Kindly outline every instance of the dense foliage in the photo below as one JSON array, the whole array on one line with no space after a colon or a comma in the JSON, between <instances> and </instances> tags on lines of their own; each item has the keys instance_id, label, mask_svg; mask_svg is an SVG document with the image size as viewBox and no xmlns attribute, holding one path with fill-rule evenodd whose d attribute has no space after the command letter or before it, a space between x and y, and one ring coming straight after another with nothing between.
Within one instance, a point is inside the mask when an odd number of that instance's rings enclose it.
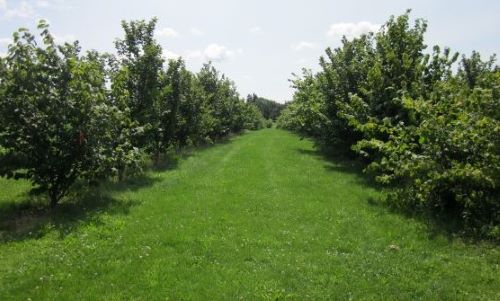
<instances>
[{"instance_id":1,"label":"dense foliage","mask_svg":"<svg viewBox=\"0 0 500 301\"><path fill-rule=\"evenodd\" d=\"M116 42L117 56L90 51L82 56L78 42L58 46L49 32L47 23L42 20L39 24L41 43L26 28L15 32L6 57L0 59L0 176L29 179L37 186L36 190L47 192L52 206L56 205L77 179L93 180L115 175L121 180L129 170L137 170L142 153L151 155L157 164L161 155L172 149L214 141L233 133L238 133L245 129L258 129L263 127L263 118L257 108L241 99L233 82L222 75L210 64L206 64L198 74L188 71L182 59L165 62L160 45L154 39L156 18L149 22L143 21L122 22L125 37Z\"/></svg>"},{"instance_id":2,"label":"dense foliage","mask_svg":"<svg viewBox=\"0 0 500 301\"><path fill-rule=\"evenodd\" d=\"M334 50L328 49L320 61L322 70L315 74L306 70L292 81L296 90L293 101L279 117L278 126L313 137L320 145L346 151L352 150L363 158L368 171L374 172L378 181L393 186L388 200L393 206L415 212L438 213L458 220L469 232L500 238L500 69L495 65L494 57L484 62L476 51L470 57L462 56L457 69L458 54L434 45L431 53L425 53L424 35L427 26L425 21L419 19L411 26L408 12L401 16L392 18L375 34L371 33L351 40L343 39L342 46Z\"/></svg>"}]
</instances>

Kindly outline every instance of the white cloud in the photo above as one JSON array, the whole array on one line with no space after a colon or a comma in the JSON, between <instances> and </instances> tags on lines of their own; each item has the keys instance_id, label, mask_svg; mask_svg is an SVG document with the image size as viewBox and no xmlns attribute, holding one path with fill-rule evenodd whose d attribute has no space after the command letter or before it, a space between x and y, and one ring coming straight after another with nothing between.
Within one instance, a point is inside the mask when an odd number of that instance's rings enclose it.
<instances>
[{"instance_id":1,"label":"white cloud","mask_svg":"<svg viewBox=\"0 0 500 301\"><path fill-rule=\"evenodd\" d=\"M35 13L32 5L25 1L22 1L17 7L10 9L7 8L6 1L4 1L4 5L6 9L5 12L5 17L9 17L30 18L34 16Z\"/></svg>"},{"instance_id":2,"label":"white cloud","mask_svg":"<svg viewBox=\"0 0 500 301\"><path fill-rule=\"evenodd\" d=\"M244 51L240 49L234 50L230 49L225 46L214 43L212 43L202 50L195 50L187 51L186 58L191 59L201 59L207 61L223 61L227 59L235 57L238 54L240 54Z\"/></svg>"},{"instance_id":3,"label":"white cloud","mask_svg":"<svg viewBox=\"0 0 500 301\"><path fill-rule=\"evenodd\" d=\"M12 39L8 38L0 38L0 46L7 46L12 43Z\"/></svg>"},{"instance_id":4,"label":"white cloud","mask_svg":"<svg viewBox=\"0 0 500 301\"><path fill-rule=\"evenodd\" d=\"M185 57L188 59L199 59L203 58L203 52L200 50L188 50L186 53Z\"/></svg>"},{"instance_id":5,"label":"white cloud","mask_svg":"<svg viewBox=\"0 0 500 301\"><path fill-rule=\"evenodd\" d=\"M0 0L0 10L6 10L7 8L7 4L6 0Z\"/></svg>"},{"instance_id":6,"label":"white cloud","mask_svg":"<svg viewBox=\"0 0 500 301\"><path fill-rule=\"evenodd\" d=\"M157 31L157 35L160 37L174 38L180 35L179 34L175 29L168 27L166 27L158 30Z\"/></svg>"},{"instance_id":7,"label":"white cloud","mask_svg":"<svg viewBox=\"0 0 500 301\"><path fill-rule=\"evenodd\" d=\"M356 23L340 23L332 24L329 29L326 35L332 38L337 38L341 37L345 35L348 38L353 38L369 32L374 32L379 30L381 26L380 24L375 24L370 22L364 21Z\"/></svg>"},{"instance_id":8,"label":"white cloud","mask_svg":"<svg viewBox=\"0 0 500 301\"><path fill-rule=\"evenodd\" d=\"M204 53L204 57L208 59L208 60L219 61L223 60L234 55L234 52L228 49L224 46L216 44L210 44L205 48Z\"/></svg>"},{"instance_id":9,"label":"white cloud","mask_svg":"<svg viewBox=\"0 0 500 301\"><path fill-rule=\"evenodd\" d=\"M255 26L251 28L250 27L249 32L253 34L257 34L262 33L262 28L258 26Z\"/></svg>"},{"instance_id":10,"label":"white cloud","mask_svg":"<svg viewBox=\"0 0 500 301\"><path fill-rule=\"evenodd\" d=\"M228 49L227 47L220 45L213 43L215 44L211 44L206 47L203 53L206 60L217 61L221 61L225 60L229 58L232 58L238 54L240 54L244 51L240 49L234 50Z\"/></svg>"},{"instance_id":11,"label":"white cloud","mask_svg":"<svg viewBox=\"0 0 500 301\"><path fill-rule=\"evenodd\" d=\"M164 58L168 60L173 60L177 59L181 57L182 56L172 51L167 50L165 51L164 52Z\"/></svg>"},{"instance_id":12,"label":"white cloud","mask_svg":"<svg viewBox=\"0 0 500 301\"><path fill-rule=\"evenodd\" d=\"M300 51L310 49L316 49L317 47L317 45L313 43L304 41L302 41L294 45L292 45L292 49L295 51Z\"/></svg>"},{"instance_id":13,"label":"white cloud","mask_svg":"<svg viewBox=\"0 0 500 301\"><path fill-rule=\"evenodd\" d=\"M49 2L44 0L37 0L35 3L36 6L38 7L45 8L50 6Z\"/></svg>"},{"instance_id":14,"label":"white cloud","mask_svg":"<svg viewBox=\"0 0 500 301\"><path fill-rule=\"evenodd\" d=\"M197 28L194 27L190 29L190 33L195 36L203 36L204 34L205 33L201 30Z\"/></svg>"},{"instance_id":15,"label":"white cloud","mask_svg":"<svg viewBox=\"0 0 500 301\"><path fill-rule=\"evenodd\" d=\"M52 34L53 37L56 44L72 43L78 39L72 34L60 35L56 34Z\"/></svg>"},{"instance_id":16,"label":"white cloud","mask_svg":"<svg viewBox=\"0 0 500 301\"><path fill-rule=\"evenodd\" d=\"M65 11L74 9L75 7L67 3L67 0L36 0L35 5L40 8L49 8L53 10L61 11Z\"/></svg>"}]
</instances>

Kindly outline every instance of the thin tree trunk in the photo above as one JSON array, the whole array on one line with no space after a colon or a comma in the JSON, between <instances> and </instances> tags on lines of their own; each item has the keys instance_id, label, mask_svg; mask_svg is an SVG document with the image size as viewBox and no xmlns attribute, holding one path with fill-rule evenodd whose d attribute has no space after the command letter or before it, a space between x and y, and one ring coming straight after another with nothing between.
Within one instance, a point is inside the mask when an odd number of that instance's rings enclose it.
<instances>
[{"instance_id":1,"label":"thin tree trunk","mask_svg":"<svg viewBox=\"0 0 500 301\"><path fill-rule=\"evenodd\" d=\"M50 204L50 208L52 208L52 209L56 207L60 199L60 198L57 193L58 192L52 191L49 192Z\"/></svg>"},{"instance_id":2,"label":"thin tree trunk","mask_svg":"<svg viewBox=\"0 0 500 301\"><path fill-rule=\"evenodd\" d=\"M159 167L160 163L160 151L156 151L154 155L154 163L155 167Z\"/></svg>"},{"instance_id":3,"label":"thin tree trunk","mask_svg":"<svg viewBox=\"0 0 500 301\"><path fill-rule=\"evenodd\" d=\"M125 168L123 167L119 167L118 170L118 181L121 182L124 180L125 174Z\"/></svg>"}]
</instances>

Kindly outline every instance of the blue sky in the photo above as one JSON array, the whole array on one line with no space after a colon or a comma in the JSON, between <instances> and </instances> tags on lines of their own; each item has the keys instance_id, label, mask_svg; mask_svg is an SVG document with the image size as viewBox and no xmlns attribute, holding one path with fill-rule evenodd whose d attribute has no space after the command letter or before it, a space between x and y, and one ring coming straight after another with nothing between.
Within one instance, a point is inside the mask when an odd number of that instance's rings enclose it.
<instances>
[{"instance_id":1,"label":"blue sky","mask_svg":"<svg viewBox=\"0 0 500 301\"><path fill-rule=\"evenodd\" d=\"M318 59L327 46L336 47L342 35L354 36L366 31L378 28L390 15L403 13L408 7L413 9L412 17L426 18L429 23L426 41L429 46L436 44L449 47L461 53L469 53L474 49L487 56L500 51L500 1L467 1L463 0L447 1L415 1L393 0L378 1L274 0L232 1L226 0L204 1L182 0L145 0L139 1L110 0L0 0L0 53L5 53L13 31L20 27L35 28L38 19L43 18L50 22L52 32L59 41L79 40L84 49L114 52L113 41L122 35L120 21L134 19L159 17L157 39L163 45L165 57L184 56L190 70L197 71L205 61L212 60L217 68L234 80L242 96L254 92L262 96L282 102L291 98L293 91L288 85L292 72L299 73L302 67L317 69Z\"/></svg>"}]
</instances>

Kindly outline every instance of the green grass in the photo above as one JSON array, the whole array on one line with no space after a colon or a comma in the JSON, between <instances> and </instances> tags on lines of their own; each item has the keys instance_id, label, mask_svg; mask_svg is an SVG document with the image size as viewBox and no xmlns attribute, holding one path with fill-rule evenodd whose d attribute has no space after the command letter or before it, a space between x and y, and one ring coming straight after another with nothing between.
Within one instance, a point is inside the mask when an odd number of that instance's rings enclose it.
<instances>
[{"instance_id":1,"label":"green grass","mask_svg":"<svg viewBox=\"0 0 500 301\"><path fill-rule=\"evenodd\" d=\"M326 161L313 150L312 143L280 130L267 129L237 137L227 143L195 152L171 170L151 172L140 178L122 184L104 183L98 193L76 193L53 213L41 208L39 199L26 204L28 183L0 180L0 289L0 300L125 300L330 300L334 299L425 300L500 300L500 249L486 243L466 243L443 232L431 230L423 223L388 211L376 203L381 195L349 161Z\"/></svg>"}]
</instances>

